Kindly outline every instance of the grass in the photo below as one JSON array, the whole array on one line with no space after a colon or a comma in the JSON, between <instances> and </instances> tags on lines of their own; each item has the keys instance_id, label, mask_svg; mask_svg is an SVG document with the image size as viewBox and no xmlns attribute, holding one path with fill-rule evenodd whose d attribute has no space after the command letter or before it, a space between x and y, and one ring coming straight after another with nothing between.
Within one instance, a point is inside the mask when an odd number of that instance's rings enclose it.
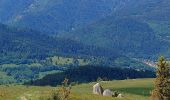
<instances>
[{"instance_id":1,"label":"grass","mask_svg":"<svg viewBox=\"0 0 170 100\"><path fill-rule=\"evenodd\" d=\"M148 98L153 87L153 79L138 79L136 80L127 80L117 81L103 82L99 83L103 86L104 89L110 89L114 91L118 91L124 95L127 99L128 100L148 100ZM91 95L93 97L91 94L92 87L94 84L95 83L92 83L88 84L84 84L73 87L73 92L78 93L80 94L78 95L84 94L84 96L87 95ZM97 99L100 100L105 100L105 98L103 99ZM91 99L86 99L89 100Z\"/></svg>"},{"instance_id":2,"label":"grass","mask_svg":"<svg viewBox=\"0 0 170 100\"><path fill-rule=\"evenodd\" d=\"M39 79L43 78L44 77L49 74L53 74L61 72L62 71L56 70L54 70L52 71L40 72L39 75Z\"/></svg>"},{"instance_id":3,"label":"grass","mask_svg":"<svg viewBox=\"0 0 170 100\"><path fill-rule=\"evenodd\" d=\"M100 82L104 89L110 89L114 91L117 91L121 93L126 97L122 99L121 99L109 97L106 97L95 95L92 94L92 87L95 83L96 82L83 84L77 85L72 87L71 94L71 100L147 100L149 99L150 91L152 90L153 86L153 79L138 79L134 80L124 80L118 81ZM29 86L31 87L23 86L18 86L20 85L14 86L15 85L6 86L2 85L4 86L0 86L0 100L22 100L23 98L27 98L27 100L46 100L47 98L50 94L53 89L55 89L55 87L51 87L47 86L45 87L41 87Z\"/></svg>"}]
</instances>

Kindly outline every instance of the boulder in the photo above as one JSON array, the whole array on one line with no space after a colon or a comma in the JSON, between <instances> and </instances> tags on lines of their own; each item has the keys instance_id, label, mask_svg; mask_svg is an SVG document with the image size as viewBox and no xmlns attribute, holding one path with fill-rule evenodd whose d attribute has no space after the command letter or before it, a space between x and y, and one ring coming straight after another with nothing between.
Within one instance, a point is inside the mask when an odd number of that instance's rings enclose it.
<instances>
[{"instance_id":1,"label":"boulder","mask_svg":"<svg viewBox=\"0 0 170 100\"><path fill-rule=\"evenodd\" d=\"M123 98L123 95L122 94L118 94L117 98Z\"/></svg>"},{"instance_id":2,"label":"boulder","mask_svg":"<svg viewBox=\"0 0 170 100\"><path fill-rule=\"evenodd\" d=\"M111 96L112 97L113 96L113 92L111 90L108 89L104 90L103 95L104 96Z\"/></svg>"},{"instance_id":3,"label":"boulder","mask_svg":"<svg viewBox=\"0 0 170 100\"><path fill-rule=\"evenodd\" d=\"M103 94L103 90L102 86L98 83L94 85L93 88L93 94L103 95L101 94Z\"/></svg>"}]
</instances>

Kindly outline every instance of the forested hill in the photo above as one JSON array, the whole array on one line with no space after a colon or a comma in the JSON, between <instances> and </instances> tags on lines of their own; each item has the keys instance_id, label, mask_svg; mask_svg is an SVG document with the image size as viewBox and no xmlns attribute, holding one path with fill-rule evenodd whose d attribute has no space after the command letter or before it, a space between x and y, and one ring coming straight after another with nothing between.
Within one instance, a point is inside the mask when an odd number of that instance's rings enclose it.
<instances>
[{"instance_id":1,"label":"forested hill","mask_svg":"<svg viewBox=\"0 0 170 100\"><path fill-rule=\"evenodd\" d=\"M33 28L33 29L45 32L51 33L55 33L59 32L68 31L74 28L81 26L87 25L87 23L97 20L111 14L110 13L113 11L114 6L119 6L119 2L118 2L114 0L25 0L19 0L16 2L12 0L1 0L0 3L0 17L1 15L0 22L1 22L14 25L21 27ZM8 12L5 11L8 9Z\"/></svg>"},{"instance_id":2,"label":"forested hill","mask_svg":"<svg viewBox=\"0 0 170 100\"><path fill-rule=\"evenodd\" d=\"M153 57L158 58L156 57L160 54L166 53L169 47L169 42L163 40L158 37L155 32L147 23L141 22L131 18L125 18L115 19L111 16L94 23L90 24L86 27L67 33L58 34L58 38L59 37L70 39L84 43L90 45L95 45L100 47L109 48L113 50L118 50L124 55L132 57L145 58L149 59Z\"/></svg>"},{"instance_id":3,"label":"forested hill","mask_svg":"<svg viewBox=\"0 0 170 100\"><path fill-rule=\"evenodd\" d=\"M59 37L65 38L70 40L71 39L75 41L81 42L84 44L97 46L111 49L122 53L126 56L151 59L153 58L156 59L161 54L163 54L170 58L169 52L170 22L169 12L170 10L170 0L142 0L138 1L132 0L26 0L28 1L19 0L16 2L12 0L0 0L0 22L10 25L27 28L31 28L45 33L46 34L58 34Z\"/></svg>"},{"instance_id":4,"label":"forested hill","mask_svg":"<svg viewBox=\"0 0 170 100\"><path fill-rule=\"evenodd\" d=\"M120 9L119 9L114 13L115 17L125 17L138 18L138 20L143 21L141 20L150 21L157 21L155 22L161 21L159 22L164 21L170 21L169 17L170 17L169 13L170 11L169 12L170 7L169 4L170 6L170 1L168 0L142 0L138 1L132 0L124 0L124 6Z\"/></svg>"},{"instance_id":5,"label":"forested hill","mask_svg":"<svg viewBox=\"0 0 170 100\"><path fill-rule=\"evenodd\" d=\"M170 31L170 27L169 29L170 23L170 1L168 0L142 0L138 1L132 0L125 0L127 1L125 5L120 9L116 11L113 15L114 18L131 18L141 22L143 22L147 24L153 29L157 36L159 36L161 39L169 41Z\"/></svg>"},{"instance_id":6,"label":"forested hill","mask_svg":"<svg viewBox=\"0 0 170 100\"><path fill-rule=\"evenodd\" d=\"M104 67L96 66L98 67L92 66L82 66L77 68L72 69L68 69L67 71L59 73L54 74L50 74L41 79L33 81L30 81L30 83L26 83L26 84L35 85L43 86L46 85L50 85L54 86L59 85L62 83L65 78L68 78L70 82L76 83L76 82L80 83L96 81L100 76L100 79L102 79L106 81L109 80L120 80L130 78L134 79L135 78L151 78L155 77L155 76L154 72L150 71L139 71L132 69L128 69L114 68Z\"/></svg>"},{"instance_id":7,"label":"forested hill","mask_svg":"<svg viewBox=\"0 0 170 100\"><path fill-rule=\"evenodd\" d=\"M132 57L146 58L148 59L153 58L157 59L157 58L160 54L165 56L170 57L169 52L169 48L170 26L170 16L169 18L170 1L168 0L142 0L138 1L132 0L113 0L116 1L121 2L120 5L115 8L114 7L114 11L111 15L104 18L95 22L91 23L85 27L80 28L76 29L71 32L58 34L59 37L63 37L71 39L82 42L87 44L91 44L104 47L107 48L111 47L112 48L120 50L120 52L124 53L124 55Z\"/></svg>"},{"instance_id":8,"label":"forested hill","mask_svg":"<svg viewBox=\"0 0 170 100\"><path fill-rule=\"evenodd\" d=\"M88 65L126 68L130 71L138 73L136 70L153 70L154 68L144 64L144 60L155 60L160 54L166 55L166 57L170 57L170 22L169 18L170 4L170 0L139 0L141 1L133 0L16 0L0 0L0 24L0 35L0 83L23 82L33 79L41 78L47 74L60 72L66 70L67 68ZM110 69L99 68L100 73L104 72L106 76L108 69L116 73L114 70ZM128 72L120 69L115 69L117 72L121 71L127 73L125 76L122 72L118 73L124 75L120 79L127 77ZM94 72L98 70L87 68L89 70L95 70L91 72L95 73L95 78L100 75ZM56 75L71 74L67 71ZM91 80L86 80L90 75L84 79L86 81L93 81ZM71 72L79 69L71 69ZM73 74L70 78L74 77L74 73ZM143 78L143 71L141 76ZM82 80L77 80L81 82ZM84 69L87 72L86 68ZM134 69L133 71L130 68Z\"/></svg>"},{"instance_id":9,"label":"forested hill","mask_svg":"<svg viewBox=\"0 0 170 100\"><path fill-rule=\"evenodd\" d=\"M88 46L88 45L73 41L73 40L57 38L46 35L33 30L16 28L7 26L0 23L0 73L2 76L0 80L0 84L4 84L14 82L23 82L28 81L32 79L43 78L41 77L50 73L53 73L62 71L68 68L75 68L76 66L89 65L97 65L113 67L128 68L130 68L138 70L151 70L155 69L147 65L139 61L123 56L119 54L119 51L93 46Z\"/></svg>"},{"instance_id":10,"label":"forested hill","mask_svg":"<svg viewBox=\"0 0 170 100\"><path fill-rule=\"evenodd\" d=\"M40 33L36 31L30 30L25 30L17 28L13 28L0 24L0 56L1 56L0 60L1 64L4 63L14 63L19 62L28 63L27 61L34 59L42 60L48 57L56 55L61 55L82 56L80 55L85 56L110 56L115 57L119 53L115 53L111 51L102 48L98 48L94 46L90 46L84 45L80 43L75 42L68 39L67 40L63 39L57 39Z\"/></svg>"}]
</instances>

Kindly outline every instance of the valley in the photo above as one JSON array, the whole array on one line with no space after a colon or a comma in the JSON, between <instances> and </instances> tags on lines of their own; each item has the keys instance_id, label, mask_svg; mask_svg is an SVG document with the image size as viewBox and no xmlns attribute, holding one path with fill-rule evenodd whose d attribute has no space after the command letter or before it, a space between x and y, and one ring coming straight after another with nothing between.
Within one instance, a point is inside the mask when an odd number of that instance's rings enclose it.
<instances>
[{"instance_id":1,"label":"valley","mask_svg":"<svg viewBox=\"0 0 170 100\"><path fill-rule=\"evenodd\" d=\"M38 79L51 73L60 72L67 70L69 68L74 68L80 66L92 65L95 66L115 67L124 68L130 68L138 70L153 70L155 69L151 67L144 63L125 56L108 49L101 47L88 45L86 44L80 43L76 41L67 39L55 38L51 36L46 35L37 31L32 30L28 30L12 27L6 26L8 25L1 24L0 27L0 42L1 40L0 45L1 46L0 51L1 58L0 59L0 72L4 75L0 76L0 82L1 84L12 83L21 83L32 80ZM4 76L8 77L6 78L8 79L4 79Z\"/></svg>"},{"instance_id":2,"label":"valley","mask_svg":"<svg viewBox=\"0 0 170 100\"><path fill-rule=\"evenodd\" d=\"M152 95L151 92L153 88L162 89L158 84L153 84L154 77L157 77L157 82L169 81L170 40L170 0L142 0L138 1L134 0L16 0L0 0L0 100L55 100L58 98L69 98L69 100L96 100L120 100L119 98L106 97L98 95L94 95L92 89L94 84L99 83L103 86L104 89L109 89L115 93L115 91L122 93L124 97L121 100L148 100L151 94L154 98L154 90ZM73 85L70 87L65 85L67 84L65 83ZM60 92L67 97L60 96ZM167 82L166 87L170 86Z\"/></svg>"}]
</instances>

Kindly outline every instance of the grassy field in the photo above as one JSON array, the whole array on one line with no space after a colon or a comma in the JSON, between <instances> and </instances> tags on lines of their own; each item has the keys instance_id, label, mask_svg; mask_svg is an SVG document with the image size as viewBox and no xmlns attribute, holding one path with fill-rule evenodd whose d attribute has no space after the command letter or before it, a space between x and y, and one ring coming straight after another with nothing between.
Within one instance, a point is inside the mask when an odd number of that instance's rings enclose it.
<instances>
[{"instance_id":1,"label":"grassy field","mask_svg":"<svg viewBox=\"0 0 170 100\"><path fill-rule=\"evenodd\" d=\"M104 89L110 89L114 91L118 91L124 95L124 98L122 99L113 98L109 97L104 97L92 94L92 86L96 83L90 83L77 85L72 87L71 94L71 100L147 100L149 99L150 91L152 90L153 86L153 79L137 79L133 80L124 80L118 81L100 82ZM39 87L29 86L31 87L16 85L17 86L12 85L8 86L9 85L3 86L5 85L1 86L0 87L0 100L47 100L46 98L48 97L52 90L56 88L57 87L48 87L50 86L43 87Z\"/></svg>"}]
</instances>

